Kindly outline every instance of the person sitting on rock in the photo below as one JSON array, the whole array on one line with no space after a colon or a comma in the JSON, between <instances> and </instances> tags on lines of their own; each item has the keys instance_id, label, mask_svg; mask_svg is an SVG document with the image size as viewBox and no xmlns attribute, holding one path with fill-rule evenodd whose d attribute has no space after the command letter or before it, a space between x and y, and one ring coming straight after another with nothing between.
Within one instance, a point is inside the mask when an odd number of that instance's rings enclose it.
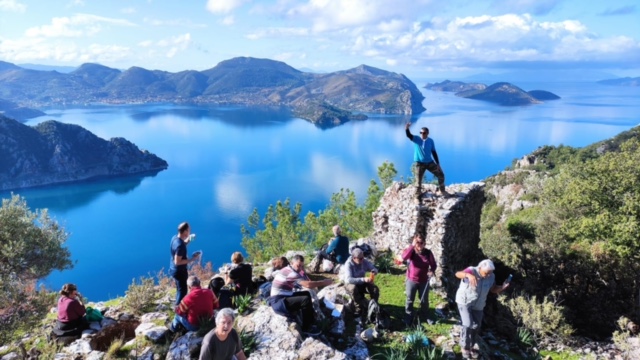
<instances>
[{"instance_id":1,"label":"person sitting on rock","mask_svg":"<svg viewBox=\"0 0 640 360\"><path fill-rule=\"evenodd\" d=\"M86 317L86 309L83 303L81 294L77 290L76 284L66 283L59 292L61 296L58 301L57 312L57 321L53 332L57 337L76 336L80 336L84 330L89 328L89 323Z\"/></svg>"},{"instance_id":2,"label":"person sitting on rock","mask_svg":"<svg viewBox=\"0 0 640 360\"><path fill-rule=\"evenodd\" d=\"M277 313L291 318L296 312L300 311L302 318L302 331L309 335L316 335L320 334L320 330L314 325L315 316L311 293L308 291L294 291L297 289L303 288L312 289L329 285L334 281L330 279L319 281L311 281L304 271L304 257L301 255L295 255L289 265L276 272L271 289L271 295L268 300L269 304L273 309Z\"/></svg>"},{"instance_id":3,"label":"person sitting on rock","mask_svg":"<svg viewBox=\"0 0 640 360\"><path fill-rule=\"evenodd\" d=\"M349 239L341 234L341 229L339 225L335 225L332 230L335 237L317 253L315 260L314 272L317 273L319 272L324 259L330 260L334 265L339 264L341 265L345 263L349 256Z\"/></svg>"},{"instance_id":4,"label":"person sitting on rock","mask_svg":"<svg viewBox=\"0 0 640 360\"><path fill-rule=\"evenodd\" d=\"M234 359L241 360L247 360L242 348L242 344L237 331L233 328L235 317L233 310L228 308L224 308L217 313L215 319L216 327L206 334L202 342L200 353L199 360L230 360Z\"/></svg>"},{"instance_id":5,"label":"person sitting on rock","mask_svg":"<svg viewBox=\"0 0 640 360\"><path fill-rule=\"evenodd\" d=\"M365 314L367 307L365 296L368 293L373 300L378 301L379 297L379 289L374 283L374 279L373 274L379 273L374 265L364 257L363 251L359 248L354 248L349 258L344 265L343 281L345 282L345 288L352 297L355 305L355 316L357 317ZM372 276L366 276L366 272L370 272Z\"/></svg>"},{"instance_id":6,"label":"person sitting on rock","mask_svg":"<svg viewBox=\"0 0 640 360\"><path fill-rule=\"evenodd\" d=\"M266 269L269 271L265 271L265 277L266 277L268 281L273 281L273 280L275 276L276 272L288 266L289 266L289 262L287 258L284 256L280 256L282 257L277 257L273 258L271 262L272 266L271 269Z\"/></svg>"},{"instance_id":7,"label":"person sitting on rock","mask_svg":"<svg viewBox=\"0 0 640 360\"><path fill-rule=\"evenodd\" d=\"M234 295L246 295L254 292L252 277L252 266L243 262L245 257L239 252L234 252L231 257L231 262L235 265L226 275L225 283L232 285L234 289Z\"/></svg>"},{"instance_id":8,"label":"person sitting on rock","mask_svg":"<svg viewBox=\"0 0 640 360\"><path fill-rule=\"evenodd\" d=\"M201 288L201 283L198 277L194 276L189 276L187 280L188 294L182 299L180 303L175 309L175 316L170 327L170 331L177 332L181 324L187 331L197 331L200 326L201 319L211 319L213 316L213 311L219 307L218 300L212 290Z\"/></svg>"}]
</instances>

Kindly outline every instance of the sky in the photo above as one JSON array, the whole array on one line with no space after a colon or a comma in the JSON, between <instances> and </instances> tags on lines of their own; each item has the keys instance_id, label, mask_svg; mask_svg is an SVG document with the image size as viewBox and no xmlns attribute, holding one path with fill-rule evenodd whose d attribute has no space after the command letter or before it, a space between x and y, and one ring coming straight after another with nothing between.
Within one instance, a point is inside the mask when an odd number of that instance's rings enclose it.
<instances>
[{"instance_id":1,"label":"sky","mask_svg":"<svg viewBox=\"0 0 640 360\"><path fill-rule=\"evenodd\" d=\"M74 67L86 63L97 63L119 69L127 69L133 66L172 72L210 69L221 61L241 56L279 60L304 71L326 72L349 69L364 64L415 77L461 77L475 74L544 69L590 71L604 71L621 76L640 76L640 0L615 0L599 1L577 0L181 0L0 0L0 60L17 64L25 63Z\"/></svg>"}]
</instances>

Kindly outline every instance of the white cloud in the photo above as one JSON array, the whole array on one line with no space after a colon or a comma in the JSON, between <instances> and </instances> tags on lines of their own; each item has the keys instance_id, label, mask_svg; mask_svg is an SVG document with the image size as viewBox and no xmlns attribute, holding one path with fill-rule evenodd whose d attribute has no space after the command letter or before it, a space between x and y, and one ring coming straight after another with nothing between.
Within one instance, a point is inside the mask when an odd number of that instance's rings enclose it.
<instances>
[{"instance_id":1,"label":"white cloud","mask_svg":"<svg viewBox=\"0 0 640 360\"><path fill-rule=\"evenodd\" d=\"M106 63L125 59L132 54L130 49L124 46L92 44L88 46L84 46L80 47L75 44L61 41L53 41L43 38L24 38L19 40L5 40L0 43L0 57L8 61L15 62L47 60L62 62L75 63L93 62Z\"/></svg>"},{"instance_id":2,"label":"white cloud","mask_svg":"<svg viewBox=\"0 0 640 360\"><path fill-rule=\"evenodd\" d=\"M51 20L51 24L30 28L25 31L26 37L47 37L51 38L60 37L75 37L90 36L102 31L111 26L134 26L136 25L126 20L109 18L88 14L77 14L71 17L56 17Z\"/></svg>"},{"instance_id":3,"label":"white cloud","mask_svg":"<svg viewBox=\"0 0 640 360\"><path fill-rule=\"evenodd\" d=\"M120 10L121 13L126 14L134 14L138 11L133 7L125 7Z\"/></svg>"},{"instance_id":4,"label":"white cloud","mask_svg":"<svg viewBox=\"0 0 640 360\"><path fill-rule=\"evenodd\" d=\"M556 22L538 22L529 15L506 14L499 16L481 16L456 18L448 22L437 21L426 24L417 23L403 31L383 32L372 28L356 37L346 49L353 54L359 54L385 61L389 59L398 59L398 63L433 65L439 63L449 66L468 66L479 63L514 61L526 62L543 61L600 61L626 54L637 59L640 53L640 42L628 37L599 38L588 30L586 26L579 21L571 20Z\"/></svg>"},{"instance_id":5,"label":"white cloud","mask_svg":"<svg viewBox=\"0 0 640 360\"><path fill-rule=\"evenodd\" d=\"M208 0L206 6L207 10L215 14L227 14L237 8L241 6L245 3L250 2L250 0Z\"/></svg>"},{"instance_id":6,"label":"white cloud","mask_svg":"<svg viewBox=\"0 0 640 360\"><path fill-rule=\"evenodd\" d=\"M23 13L26 11L27 7L26 5L18 2L19 1L13 0L0 0L0 11L11 12Z\"/></svg>"},{"instance_id":7,"label":"white cloud","mask_svg":"<svg viewBox=\"0 0 640 360\"><path fill-rule=\"evenodd\" d=\"M233 25L235 23L235 19L233 15L230 15L225 17L221 20L221 24L227 26Z\"/></svg>"},{"instance_id":8,"label":"white cloud","mask_svg":"<svg viewBox=\"0 0 640 360\"><path fill-rule=\"evenodd\" d=\"M266 28L260 29L252 33L247 34L245 37L251 40L257 40L263 38L286 37L295 37L308 36L310 33L309 29L305 28L296 28L291 27L287 28Z\"/></svg>"}]
</instances>

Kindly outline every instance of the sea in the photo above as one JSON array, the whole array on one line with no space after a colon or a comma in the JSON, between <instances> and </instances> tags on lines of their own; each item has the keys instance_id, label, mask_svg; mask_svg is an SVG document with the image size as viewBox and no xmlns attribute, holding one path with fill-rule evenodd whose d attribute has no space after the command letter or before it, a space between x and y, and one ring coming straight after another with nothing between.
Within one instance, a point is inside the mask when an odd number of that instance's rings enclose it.
<instances>
[{"instance_id":1,"label":"sea","mask_svg":"<svg viewBox=\"0 0 640 360\"><path fill-rule=\"evenodd\" d=\"M292 204L301 203L304 214L326 208L332 194L345 187L354 191L360 201L364 200L370 181L377 178L377 168L385 161L392 162L398 171L397 181L411 175L412 145L405 135L405 123L412 122L411 130L416 135L421 127L429 127L448 184L481 181L511 165L512 161L544 145L565 145L580 147L609 138L640 124L640 88L607 86L594 83L517 83L524 90L543 89L559 95L561 99L531 106L505 107L481 101L459 98L452 94L423 89L425 112L414 116L367 114L370 118L329 128L321 128L282 109L233 106L194 106L163 104L146 104L119 106L96 105L45 109L46 115L26 122L30 126L49 119L80 125L102 138L123 137L166 160L169 168L158 173L2 192L0 197L7 198L13 193L23 196L32 210L46 208L52 216L69 234L67 242L74 266L71 270L55 271L42 281L45 286L56 291L66 282L75 283L89 301L101 301L123 295L133 280L167 270L170 260L169 243L179 223L188 220L197 239L189 246L189 252L203 251L203 262L211 262L215 270L229 261L233 251L242 251L240 229L254 208L263 216L270 204L289 199Z\"/></svg>"}]
</instances>

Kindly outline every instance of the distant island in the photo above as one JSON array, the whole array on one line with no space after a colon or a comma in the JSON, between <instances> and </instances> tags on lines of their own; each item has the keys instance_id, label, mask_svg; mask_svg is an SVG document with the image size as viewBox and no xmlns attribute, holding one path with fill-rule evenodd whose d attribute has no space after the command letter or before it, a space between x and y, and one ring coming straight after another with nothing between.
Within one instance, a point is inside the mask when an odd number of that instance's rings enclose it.
<instances>
[{"instance_id":1,"label":"distant island","mask_svg":"<svg viewBox=\"0 0 640 360\"><path fill-rule=\"evenodd\" d=\"M632 77L625 77L623 78L609 79L598 81L597 83L605 85L622 86L635 87L640 86L640 77L630 78Z\"/></svg>"},{"instance_id":2,"label":"distant island","mask_svg":"<svg viewBox=\"0 0 640 360\"><path fill-rule=\"evenodd\" d=\"M455 92L455 95L460 97L491 102L506 106L517 106L535 104L540 103L544 101L560 99L560 97L548 91L540 90L525 91L515 85L505 82L499 82L488 86L481 83L466 83L458 81L452 81L446 80L442 82L424 85L424 88L435 91Z\"/></svg>"},{"instance_id":3,"label":"distant island","mask_svg":"<svg viewBox=\"0 0 640 360\"><path fill-rule=\"evenodd\" d=\"M233 104L252 106L284 106L290 108L296 116L302 117L320 126L335 126L350 120L367 118L362 113L397 114L416 114L427 110L421 105L424 97L414 83L403 75L363 65L349 70L323 74L302 72L282 62L266 59L239 57L221 62L213 68L202 71L189 70L176 73L133 67L124 71L97 64L86 63L70 73L26 69L10 63L0 61L0 97L25 107L36 108L64 105L158 103L192 104L197 105L216 104L220 105Z\"/></svg>"},{"instance_id":4,"label":"distant island","mask_svg":"<svg viewBox=\"0 0 640 360\"><path fill-rule=\"evenodd\" d=\"M0 99L0 114L10 118L22 121L28 120L28 119L44 115L46 114L42 111L21 106L13 102L2 99Z\"/></svg>"},{"instance_id":5,"label":"distant island","mask_svg":"<svg viewBox=\"0 0 640 360\"><path fill-rule=\"evenodd\" d=\"M156 173L169 167L166 161L145 150L141 150L134 144L123 138L113 138L107 141L98 137L78 125L66 124L51 120L32 127L23 124L13 119L0 115L0 191L78 181L104 177L111 177L145 173Z\"/></svg>"}]
</instances>

